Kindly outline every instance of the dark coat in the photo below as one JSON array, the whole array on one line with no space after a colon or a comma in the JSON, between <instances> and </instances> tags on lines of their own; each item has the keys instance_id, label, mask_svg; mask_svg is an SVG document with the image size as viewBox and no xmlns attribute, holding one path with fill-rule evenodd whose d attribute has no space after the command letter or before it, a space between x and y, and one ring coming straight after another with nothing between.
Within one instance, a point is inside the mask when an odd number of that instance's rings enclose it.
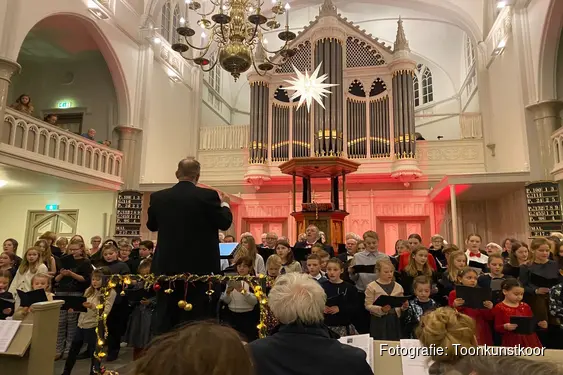
<instances>
[{"instance_id":1,"label":"dark coat","mask_svg":"<svg viewBox=\"0 0 563 375\"><path fill-rule=\"evenodd\" d=\"M278 331L271 336L248 343L257 375L316 375L339 374L373 375L373 371L366 360L366 355L363 350L341 343L330 335L327 327L319 326L285 325L280 327Z\"/></svg>"},{"instance_id":2,"label":"dark coat","mask_svg":"<svg viewBox=\"0 0 563 375\"><path fill-rule=\"evenodd\" d=\"M213 190L199 187L188 181L181 181L172 187L151 194L148 215L147 228L154 232L158 231L157 247L152 264L151 272L155 274L164 274L171 275L183 273L188 273L204 275L213 273L220 274L220 260L218 231L228 229L231 225L233 217L229 208L222 206L217 192Z\"/></svg>"}]
</instances>

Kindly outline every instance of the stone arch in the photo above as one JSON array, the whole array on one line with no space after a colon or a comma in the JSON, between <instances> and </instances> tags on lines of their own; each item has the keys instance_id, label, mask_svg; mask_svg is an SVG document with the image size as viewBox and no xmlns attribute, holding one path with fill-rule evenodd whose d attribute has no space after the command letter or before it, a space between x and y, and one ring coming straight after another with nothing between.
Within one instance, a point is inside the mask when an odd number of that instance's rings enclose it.
<instances>
[{"instance_id":1,"label":"stone arch","mask_svg":"<svg viewBox=\"0 0 563 375\"><path fill-rule=\"evenodd\" d=\"M538 67L538 92L540 101L556 99L563 96L563 93L557 93L557 80L563 77L556 77L558 54L562 54L563 51L558 51L562 34L563 24L563 2L559 0L550 0L550 5L548 9L541 37Z\"/></svg>"},{"instance_id":2,"label":"stone arch","mask_svg":"<svg viewBox=\"0 0 563 375\"><path fill-rule=\"evenodd\" d=\"M125 71L123 68L122 60L116 51L107 35L109 29L103 30L113 26L102 23L96 23L89 14L86 5L82 2L75 2L70 5L57 7L53 6L46 8L40 8L45 12L31 12L25 18L20 18L17 27L17 32L14 36L10 47L9 58L16 61L26 36L38 23L50 17L58 16L71 17L80 19L91 36L97 45L107 65L111 75L117 99L118 124L123 125L128 125L132 124L132 109L130 92ZM27 3L23 0L20 3ZM25 4L21 5L25 8Z\"/></svg>"}]
</instances>

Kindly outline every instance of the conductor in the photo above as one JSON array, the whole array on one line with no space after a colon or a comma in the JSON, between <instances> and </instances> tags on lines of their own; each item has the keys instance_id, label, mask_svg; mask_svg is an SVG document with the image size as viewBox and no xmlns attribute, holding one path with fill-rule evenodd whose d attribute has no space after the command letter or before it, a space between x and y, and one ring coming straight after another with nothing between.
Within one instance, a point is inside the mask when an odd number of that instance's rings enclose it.
<instances>
[{"instance_id":1,"label":"conductor","mask_svg":"<svg viewBox=\"0 0 563 375\"><path fill-rule=\"evenodd\" d=\"M233 220L227 195L220 198L216 191L196 186L200 176L200 163L194 159L184 159L179 162L176 176L179 182L172 187L151 194L148 215L147 228L154 232L158 232L157 247L153 260L151 271L154 275L172 275L188 273L199 275L219 274L220 270L220 260L218 230L228 230ZM180 281L176 281L173 286L166 283L157 291L157 305L154 313L155 333L160 334L167 332L183 322L213 318L215 315L218 292L208 295L207 291L214 288L207 283L201 282L190 283L186 285ZM188 303L186 308L180 308L179 301L184 300Z\"/></svg>"}]
</instances>

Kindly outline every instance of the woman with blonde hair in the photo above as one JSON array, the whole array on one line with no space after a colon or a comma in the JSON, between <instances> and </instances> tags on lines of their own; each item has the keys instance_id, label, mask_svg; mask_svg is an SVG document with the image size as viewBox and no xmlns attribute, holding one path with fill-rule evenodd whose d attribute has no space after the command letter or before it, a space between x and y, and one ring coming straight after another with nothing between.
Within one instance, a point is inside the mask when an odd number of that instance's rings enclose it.
<instances>
[{"instance_id":1,"label":"woman with blonde hair","mask_svg":"<svg viewBox=\"0 0 563 375\"><path fill-rule=\"evenodd\" d=\"M475 322L472 318L449 307L441 307L423 315L420 320L420 323L415 332L422 345L426 347L432 347L441 348L442 353L435 351L431 358L434 363L429 367L429 375L438 375L443 374L454 365L462 358L459 347L469 348L478 346L475 334L476 326Z\"/></svg>"},{"instance_id":2,"label":"woman with blonde hair","mask_svg":"<svg viewBox=\"0 0 563 375\"><path fill-rule=\"evenodd\" d=\"M57 267L55 259L51 252L51 249L47 240L43 239L40 239L35 242L34 247L38 248L41 252L41 257L45 265L48 269L48 275L55 276L57 271Z\"/></svg>"}]
</instances>

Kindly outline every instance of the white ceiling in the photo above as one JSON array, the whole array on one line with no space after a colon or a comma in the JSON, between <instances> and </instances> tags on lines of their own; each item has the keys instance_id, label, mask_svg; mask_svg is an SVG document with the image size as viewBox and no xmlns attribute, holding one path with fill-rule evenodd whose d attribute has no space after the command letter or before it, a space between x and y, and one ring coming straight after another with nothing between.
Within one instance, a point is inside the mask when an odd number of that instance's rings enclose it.
<instances>
[{"instance_id":1,"label":"white ceiling","mask_svg":"<svg viewBox=\"0 0 563 375\"><path fill-rule=\"evenodd\" d=\"M441 70L446 81L447 79L448 95L453 95L458 91L464 77L463 50L465 34L456 24L435 15L403 7L399 7L377 4L370 4L351 1L334 1L340 14L368 33L391 45L395 40L397 28L397 21L400 15L404 21L405 32L415 59L419 62L428 64L432 70ZM290 10L290 28L295 32L300 31L312 20L318 15L319 8L322 3L313 6L301 5ZM266 34L268 41L268 49L273 50L281 47L281 41L277 40L277 32Z\"/></svg>"},{"instance_id":2,"label":"white ceiling","mask_svg":"<svg viewBox=\"0 0 563 375\"><path fill-rule=\"evenodd\" d=\"M6 185L0 188L0 195L19 194L35 194L65 192L74 192L103 190L103 189L92 185L68 180L49 175L9 166L4 164L0 164L0 180L7 181Z\"/></svg>"}]
</instances>

